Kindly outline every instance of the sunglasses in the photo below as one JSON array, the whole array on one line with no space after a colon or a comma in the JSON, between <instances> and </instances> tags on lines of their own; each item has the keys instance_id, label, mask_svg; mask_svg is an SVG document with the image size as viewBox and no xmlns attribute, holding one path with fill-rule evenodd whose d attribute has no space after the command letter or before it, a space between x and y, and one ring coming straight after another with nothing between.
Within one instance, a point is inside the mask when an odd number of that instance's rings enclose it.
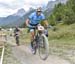
<instances>
[{"instance_id":1,"label":"sunglasses","mask_svg":"<svg viewBox=\"0 0 75 64\"><path fill-rule=\"evenodd\" d=\"M36 11L39 12L43 12L41 11Z\"/></svg>"}]
</instances>

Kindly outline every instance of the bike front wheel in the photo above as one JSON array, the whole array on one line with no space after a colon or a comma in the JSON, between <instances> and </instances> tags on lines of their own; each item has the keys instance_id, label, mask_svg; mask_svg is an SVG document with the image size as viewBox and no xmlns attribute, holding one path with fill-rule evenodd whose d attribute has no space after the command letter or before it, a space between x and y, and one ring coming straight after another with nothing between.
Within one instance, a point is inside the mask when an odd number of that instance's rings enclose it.
<instances>
[{"instance_id":1,"label":"bike front wheel","mask_svg":"<svg viewBox=\"0 0 75 64\"><path fill-rule=\"evenodd\" d=\"M43 34L39 36L39 47L38 45L39 51L39 55L41 59L46 60L48 58L49 54L49 47L48 38L44 35L46 34Z\"/></svg>"}]
</instances>

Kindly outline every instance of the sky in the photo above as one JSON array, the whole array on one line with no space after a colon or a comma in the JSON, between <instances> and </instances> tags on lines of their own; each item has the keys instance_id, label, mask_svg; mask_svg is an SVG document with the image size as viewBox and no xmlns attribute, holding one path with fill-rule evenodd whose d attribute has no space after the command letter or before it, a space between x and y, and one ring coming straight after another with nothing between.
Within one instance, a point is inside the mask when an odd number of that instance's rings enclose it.
<instances>
[{"instance_id":1,"label":"sky","mask_svg":"<svg viewBox=\"0 0 75 64\"><path fill-rule=\"evenodd\" d=\"M0 17L5 17L12 14L17 12L19 8L20 9L23 8L26 10L24 11L28 11L30 7L35 8L45 6L47 5L48 1L56 1L54 0L0 0Z\"/></svg>"}]
</instances>

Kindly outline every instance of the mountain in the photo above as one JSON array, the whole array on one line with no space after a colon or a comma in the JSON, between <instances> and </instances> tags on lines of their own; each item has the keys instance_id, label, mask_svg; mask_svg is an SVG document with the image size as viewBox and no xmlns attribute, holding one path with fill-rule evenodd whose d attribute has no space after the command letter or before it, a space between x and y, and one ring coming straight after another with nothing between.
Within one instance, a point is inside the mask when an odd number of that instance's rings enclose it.
<instances>
[{"instance_id":1,"label":"mountain","mask_svg":"<svg viewBox=\"0 0 75 64\"><path fill-rule=\"evenodd\" d=\"M68 0L57 0L53 1L49 1L45 10L45 15L48 16L51 14L56 4L57 5L59 3L65 4L67 1Z\"/></svg>"},{"instance_id":2,"label":"mountain","mask_svg":"<svg viewBox=\"0 0 75 64\"><path fill-rule=\"evenodd\" d=\"M29 15L30 15L30 13L34 12L34 9L30 9L28 12L23 15L23 16L19 16L17 15L16 16L14 15L14 16L13 15L8 17L8 18L6 18L8 21L5 21L9 23L7 25L5 25L6 27L15 27L17 25L17 26L22 26L25 22L26 19L28 18ZM11 20L10 19L11 19ZM10 20L10 21L9 21Z\"/></svg>"},{"instance_id":3,"label":"mountain","mask_svg":"<svg viewBox=\"0 0 75 64\"><path fill-rule=\"evenodd\" d=\"M12 22L19 22L17 20L24 16L25 14L26 13L24 9L22 9L24 8L20 9L17 11L18 12L12 15L10 15L6 17L0 17L0 26L5 27L9 27L17 25Z\"/></svg>"},{"instance_id":4,"label":"mountain","mask_svg":"<svg viewBox=\"0 0 75 64\"><path fill-rule=\"evenodd\" d=\"M24 13L26 13L24 9L22 8L23 9L19 9L17 13L13 14L14 16L18 16L22 17L22 16L26 14Z\"/></svg>"},{"instance_id":5,"label":"mountain","mask_svg":"<svg viewBox=\"0 0 75 64\"><path fill-rule=\"evenodd\" d=\"M20 26L24 25L26 20L31 13L35 11L35 9L31 8L30 9L24 16L23 16L10 24L10 25L14 26L12 24L19 26Z\"/></svg>"}]
</instances>

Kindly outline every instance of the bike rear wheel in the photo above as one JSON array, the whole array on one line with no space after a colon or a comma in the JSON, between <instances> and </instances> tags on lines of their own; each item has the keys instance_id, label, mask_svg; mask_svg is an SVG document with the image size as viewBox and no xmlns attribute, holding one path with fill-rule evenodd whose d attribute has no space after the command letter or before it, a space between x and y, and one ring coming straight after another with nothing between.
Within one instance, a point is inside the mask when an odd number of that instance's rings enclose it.
<instances>
[{"instance_id":1,"label":"bike rear wheel","mask_svg":"<svg viewBox=\"0 0 75 64\"><path fill-rule=\"evenodd\" d=\"M19 36L16 36L16 44L19 45Z\"/></svg>"},{"instance_id":2,"label":"bike rear wheel","mask_svg":"<svg viewBox=\"0 0 75 64\"><path fill-rule=\"evenodd\" d=\"M38 45L39 51L39 55L41 59L46 60L48 58L49 54L49 47L48 38L44 35L46 34L43 34L39 36L39 47Z\"/></svg>"}]
</instances>

